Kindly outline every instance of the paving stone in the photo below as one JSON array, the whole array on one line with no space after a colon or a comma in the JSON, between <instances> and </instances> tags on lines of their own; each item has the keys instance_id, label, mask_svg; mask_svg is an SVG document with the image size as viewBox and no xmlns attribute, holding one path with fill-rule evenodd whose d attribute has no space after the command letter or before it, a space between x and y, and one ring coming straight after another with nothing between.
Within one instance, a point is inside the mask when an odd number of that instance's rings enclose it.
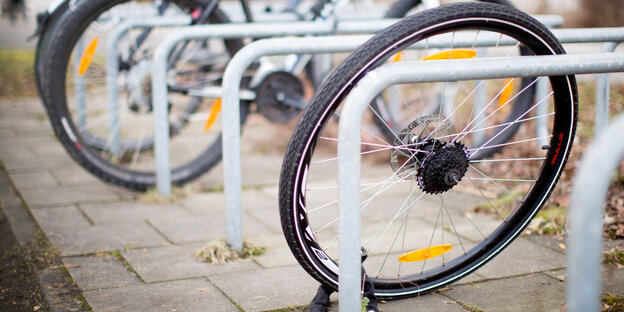
<instances>
[{"instance_id":1,"label":"paving stone","mask_svg":"<svg viewBox=\"0 0 624 312\"><path fill-rule=\"evenodd\" d=\"M283 233L279 213L279 206L277 198L270 197L258 191L247 191L242 193L242 209L258 221L268 227L273 233Z\"/></svg>"},{"instance_id":2,"label":"paving stone","mask_svg":"<svg viewBox=\"0 0 624 312\"><path fill-rule=\"evenodd\" d=\"M57 178L61 185L71 186L74 185L101 184L102 184L102 180L98 179L98 178L91 174L85 169L81 167L76 164L68 166L51 168L51 172L53 176Z\"/></svg>"},{"instance_id":3,"label":"paving stone","mask_svg":"<svg viewBox=\"0 0 624 312\"><path fill-rule=\"evenodd\" d=\"M243 154L241 162L241 172L243 172L241 183L243 188L271 185L278 185L282 161L282 157L276 157L273 155L256 155ZM195 182L203 189L214 189L223 187L223 171L222 162L214 167L207 173L201 177Z\"/></svg>"},{"instance_id":4,"label":"paving stone","mask_svg":"<svg viewBox=\"0 0 624 312\"><path fill-rule=\"evenodd\" d=\"M612 293L620 297L624 297L624 269L619 269L613 264L603 266L602 286L604 291Z\"/></svg>"},{"instance_id":5,"label":"paving stone","mask_svg":"<svg viewBox=\"0 0 624 312\"><path fill-rule=\"evenodd\" d=\"M73 206L67 206L65 207L46 208L36 209L31 209L31 212L39 225L45 232L55 232L59 229L67 228L86 227L92 225L89 221L77 207Z\"/></svg>"},{"instance_id":6,"label":"paving stone","mask_svg":"<svg viewBox=\"0 0 624 312\"><path fill-rule=\"evenodd\" d=\"M139 222L148 220L152 217L171 219L175 219L192 217L191 213L173 204L150 204L137 202L123 201L121 202L99 204L81 204L80 206L83 210L95 224L104 224L127 223Z\"/></svg>"},{"instance_id":7,"label":"paving stone","mask_svg":"<svg viewBox=\"0 0 624 312\"><path fill-rule=\"evenodd\" d=\"M207 242L220 237L225 237L226 229L224 214L216 214L214 215L204 215L183 217L172 219L165 216L151 216L148 221L153 225L168 239L176 244L182 244L196 242ZM242 215L243 239L248 236L264 235L271 232L265 226L259 223L249 216L244 213Z\"/></svg>"},{"instance_id":8,"label":"paving stone","mask_svg":"<svg viewBox=\"0 0 624 312\"><path fill-rule=\"evenodd\" d=\"M420 296L406 299L387 301L379 304L378 306L382 311L387 312L423 311L435 311L444 312L467 311L461 307L461 305L439 294L428 294Z\"/></svg>"},{"instance_id":9,"label":"paving stone","mask_svg":"<svg viewBox=\"0 0 624 312\"><path fill-rule=\"evenodd\" d=\"M2 142L2 146L0 146L0 156L6 169L10 172L14 170L28 169L37 168L42 168L40 161L37 156L35 156L33 152L27 149L21 148L12 148L12 144L5 144L5 142Z\"/></svg>"},{"instance_id":10,"label":"paving stone","mask_svg":"<svg viewBox=\"0 0 624 312\"><path fill-rule=\"evenodd\" d=\"M535 243L529 241L523 238L518 238L509 246L483 267L475 272L487 278L494 278L517 275L550 270L557 268L561 268L566 266L566 258L564 254L559 253Z\"/></svg>"},{"instance_id":11,"label":"paving stone","mask_svg":"<svg viewBox=\"0 0 624 312\"><path fill-rule=\"evenodd\" d=\"M151 248L125 250L121 252L123 256L139 275L147 283L180 279L184 279L196 277L235 272L256 270L260 267L250 259L246 259L228 263L221 265L215 265L201 261L199 254L205 244L192 244L180 246L170 246Z\"/></svg>"},{"instance_id":12,"label":"paving stone","mask_svg":"<svg viewBox=\"0 0 624 312\"><path fill-rule=\"evenodd\" d=\"M616 265L612 264L603 264L602 271L602 293L608 292L616 295L620 297L624 297L624 269L618 269ZM545 273L552 277L557 279L563 281L567 280L567 273L566 269L562 269L545 272Z\"/></svg>"},{"instance_id":13,"label":"paving stone","mask_svg":"<svg viewBox=\"0 0 624 312\"><path fill-rule=\"evenodd\" d=\"M444 291L444 294L455 300L485 311L560 311L564 307L565 297L565 284L541 273L531 275L495 280L459 286L454 286L450 290Z\"/></svg>"},{"instance_id":14,"label":"paving stone","mask_svg":"<svg viewBox=\"0 0 624 312\"><path fill-rule=\"evenodd\" d=\"M311 277L299 266L282 267L246 272L218 275L209 278L217 287L223 291L246 312L272 310L286 307L304 305L309 304L316 293L319 284Z\"/></svg>"},{"instance_id":15,"label":"paving stone","mask_svg":"<svg viewBox=\"0 0 624 312\"><path fill-rule=\"evenodd\" d=\"M0 125L0 139L3 138L10 138L15 136L15 133L9 128L2 128Z\"/></svg>"},{"instance_id":16,"label":"paving stone","mask_svg":"<svg viewBox=\"0 0 624 312\"><path fill-rule=\"evenodd\" d=\"M16 135L20 137L37 136L45 136L49 137L53 136L52 130L49 122L45 121L35 120L21 120L15 123L12 128Z\"/></svg>"},{"instance_id":17,"label":"paving stone","mask_svg":"<svg viewBox=\"0 0 624 312\"><path fill-rule=\"evenodd\" d=\"M192 311L239 312L238 308L216 288L205 279L184 280L109 289L89 291L83 293L94 312L131 311Z\"/></svg>"},{"instance_id":18,"label":"paving stone","mask_svg":"<svg viewBox=\"0 0 624 312\"><path fill-rule=\"evenodd\" d=\"M192 194L186 197L181 201L181 205L193 213L198 215L203 214L222 214L225 210L225 196L223 192L202 192L200 193Z\"/></svg>"},{"instance_id":19,"label":"paving stone","mask_svg":"<svg viewBox=\"0 0 624 312\"><path fill-rule=\"evenodd\" d=\"M62 256L82 255L95 252L119 250L125 248L162 246L167 245L167 241L151 227L144 223L128 223L116 225L100 226L78 227L66 229L58 229L54 232L47 232L48 237L51 241L59 250Z\"/></svg>"},{"instance_id":20,"label":"paving stone","mask_svg":"<svg viewBox=\"0 0 624 312\"><path fill-rule=\"evenodd\" d=\"M7 165L8 170L43 168L50 168L66 166L74 164L73 160L69 156L55 139L50 136L39 136L35 137L27 137L15 138L8 140L3 140L0 144L0 156Z\"/></svg>"},{"instance_id":21,"label":"paving stone","mask_svg":"<svg viewBox=\"0 0 624 312\"><path fill-rule=\"evenodd\" d=\"M43 187L58 186L57 180L53 177L51 173L46 170L45 171L41 171L22 173L16 173L10 174L11 179L18 189L23 189Z\"/></svg>"},{"instance_id":22,"label":"paving stone","mask_svg":"<svg viewBox=\"0 0 624 312\"><path fill-rule=\"evenodd\" d=\"M567 244L568 244L567 240L564 238L552 236L542 235L523 235L522 238L523 238L549 248L555 251L562 253L566 253Z\"/></svg>"},{"instance_id":23,"label":"paving stone","mask_svg":"<svg viewBox=\"0 0 624 312\"><path fill-rule=\"evenodd\" d=\"M98 185L81 185L68 187L68 186L43 187L20 190L25 200L29 206L54 206L78 203L83 202L88 202L108 200L115 200L119 199L119 195L105 185L100 184Z\"/></svg>"},{"instance_id":24,"label":"paving stone","mask_svg":"<svg viewBox=\"0 0 624 312\"><path fill-rule=\"evenodd\" d=\"M268 235L247 237L245 241L256 245L260 245L266 248L263 254L254 258L254 261L258 263L265 268L270 268L293 265L296 265L297 263L288 246L282 233L274 234Z\"/></svg>"},{"instance_id":25,"label":"paving stone","mask_svg":"<svg viewBox=\"0 0 624 312\"><path fill-rule=\"evenodd\" d=\"M99 255L80 257L66 257L62 259L67 269L70 273L72 277L83 291L116 287L120 287L132 285L139 285L142 283L135 274L126 268L123 263L111 255L107 254L99 254Z\"/></svg>"}]
</instances>

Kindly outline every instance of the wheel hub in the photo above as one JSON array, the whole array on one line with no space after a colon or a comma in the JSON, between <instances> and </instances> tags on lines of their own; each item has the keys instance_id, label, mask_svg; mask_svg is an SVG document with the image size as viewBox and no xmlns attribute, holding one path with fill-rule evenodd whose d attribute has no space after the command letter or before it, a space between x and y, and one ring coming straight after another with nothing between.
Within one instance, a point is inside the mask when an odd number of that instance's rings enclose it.
<instances>
[{"instance_id":1,"label":"wheel hub","mask_svg":"<svg viewBox=\"0 0 624 312\"><path fill-rule=\"evenodd\" d=\"M460 182L468 169L468 152L463 144L450 141L455 130L449 119L436 115L428 115L416 119L400 132L394 142L395 148L391 151L390 163L392 168L400 178L407 180L416 180L423 191L432 194L436 194L448 191Z\"/></svg>"},{"instance_id":2,"label":"wheel hub","mask_svg":"<svg viewBox=\"0 0 624 312\"><path fill-rule=\"evenodd\" d=\"M423 160L418 170L417 176L417 180L420 187L425 193L436 194L448 191L460 182L467 170L468 166L468 153L466 148L460 143L455 143L451 142L443 145L442 147L430 152Z\"/></svg>"}]
</instances>

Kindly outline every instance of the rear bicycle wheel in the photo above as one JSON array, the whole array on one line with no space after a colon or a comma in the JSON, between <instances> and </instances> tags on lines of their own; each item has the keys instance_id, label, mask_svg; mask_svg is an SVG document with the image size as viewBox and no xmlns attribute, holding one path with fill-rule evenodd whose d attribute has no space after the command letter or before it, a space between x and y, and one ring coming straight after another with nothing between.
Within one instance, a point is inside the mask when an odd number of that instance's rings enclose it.
<instances>
[{"instance_id":1,"label":"rear bicycle wheel","mask_svg":"<svg viewBox=\"0 0 624 312\"><path fill-rule=\"evenodd\" d=\"M383 135L389 140L394 140L393 133L401 130L400 125L406 123L405 116L405 107L401 106L398 98L401 86L395 86L379 97L372 103L378 113L378 117L374 119ZM504 106L508 113L507 122L511 122L523 113L530 107L533 100L535 90L533 78L524 78L512 82L506 86L507 92L498 100L500 106L508 100L507 94L523 90L518 97L514 98L510 104ZM428 111L446 110L451 104L453 97L457 97L460 91L455 83L450 82L438 86L437 95L433 97L429 91L431 100L428 104ZM392 5L386 14L387 18L402 18L418 10L422 10L423 4L421 0L399 0ZM487 141L491 145L500 145L512 139L519 127L520 123L514 123L503 131L490 136L478 135L475 139L474 145L484 145ZM481 151L473 157L486 158L501 150L497 148L488 148ZM509 0L479 0L479 2L498 4L513 7ZM532 55L528 49L520 47L520 55ZM394 62L402 61L400 55L389 61ZM486 49L475 49L480 54L488 53ZM483 96L480 101L486 101Z\"/></svg>"},{"instance_id":2,"label":"rear bicycle wheel","mask_svg":"<svg viewBox=\"0 0 624 312\"><path fill-rule=\"evenodd\" d=\"M174 28L133 29L114 45L110 43L113 34L124 22L145 18L162 17L184 19L190 24L201 12L205 1L193 0L157 1L109 0L96 0L78 3L73 11L67 11L58 21L55 34L49 34L51 42L46 61L44 97L55 133L67 151L80 165L105 181L136 190L146 190L156 183L153 147L154 120L151 96L151 62L155 46ZM222 74L229 59L242 45L242 40L196 40L180 44L176 58L171 60L167 83L169 90L170 161L172 182L179 185L194 179L216 165L221 160L220 103L219 98L203 98L191 95L193 90L220 85ZM108 83L106 58L112 53L119 61L118 74L113 86ZM209 19L209 23L228 23L228 18L216 8ZM241 123L246 119L249 102L241 102ZM111 87L118 95L116 101L111 101Z\"/></svg>"},{"instance_id":3,"label":"rear bicycle wheel","mask_svg":"<svg viewBox=\"0 0 624 312\"><path fill-rule=\"evenodd\" d=\"M413 101L409 95L418 91L436 90L437 84L405 84L400 97L412 117L390 141L375 133L374 116L378 113L371 107L361 130L362 147L361 192L362 246L369 255L364 267L373 281L377 295L386 298L397 298L426 293L463 278L493 258L520 234L544 203L558 180L573 142L577 113L576 84L573 76L537 77L549 81L552 89L546 98L540 99L511 123L497 101L508 83L506 79L458 82L460 90L448 112L427 110L428 97ZM300 120L291 139L282 169L280 184L280 215L286 240L299 263L313 278L330 287L337 287L338 231L336 133L342 103L361 78L370 70L401 53L407 58L420 59L434 55L471 53L470 49L492 39L487 56L518 55L518 46L524 46L537 55L562 54L564 50L547 28L523 13L499 5L470 3L447 6L410 16L378 34L348 57L323 84ZM479 132L488 134L519 123L518 138L503 145L475 145L474 135ZM548 124L550 146L539 147L533 125L538 117ZM472 156L487 148L503 148L493 158L484 160ZM489 105L477 108L474 94L485 91ZM547 112L530 118L529 113L543 109ZM422 49L405 50L414 44ZM520 96L522 89L509 97Z\"/></svg>"}]
</instances>

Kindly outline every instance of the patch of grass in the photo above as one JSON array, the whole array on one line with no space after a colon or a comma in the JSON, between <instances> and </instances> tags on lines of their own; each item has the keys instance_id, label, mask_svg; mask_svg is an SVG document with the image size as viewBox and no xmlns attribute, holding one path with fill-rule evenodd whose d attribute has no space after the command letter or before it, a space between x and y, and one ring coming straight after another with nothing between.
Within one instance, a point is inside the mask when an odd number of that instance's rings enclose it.
<instances>
[{"instance_id":1,"label":"patch of grass","mask_svg":"<svg viewBox=\"0 0 624 312\"><path fill-rule=\"evenodd\" d=\"M565 231L566 220L567 216L567 206L552 205L545 208L538 213L527 229L528 232L532 234L549 235L563 235Z\"/></svg>"},{"instance_id":2,"label":"patch of grass","mask_svg":"<svg viewBox=\"0 0 624 312\"><path fill-rule=\"evenodd\" d=\"M512 195L504 194L496 198L491 199L483 204L472 209L474 212L478 213L495 214L499 213L505 215L509 212L514 208L517 201ZM518 195L517 193L513 195Z\"/></svg>"},{"instance_id":3,"label":"patch of grass","mask_svg":"<svg viewBox=\"0 0 624 312\"><path fill-rule=\"evenodd\" d=\"M615 264L624 265L624 249L622 248L616 247L606 252L603 252L604 258L604 263L609 264Z\"/></svg>"},{"instance_id":4,"label":"patch of grass","mask_svg":"<svg viewBox=\"0 0 624 312\"><path fill-rule=\"evenodd\" d=\"M7 98L17 98L21 97L34 96L36 91L34 76L34 51L30 50L0 50L0 97Z\"/></svg>"},{"instance_id":5,"label":"patch of grass","mask_svg":"<svg viewBox=\"0 0 624 312\"><path fill-rule=\"evenodd\" d=\"M619 297L613 294L607 293L605 297L604 295L601 299L603 306L601 312L609 312L624 311L624 299L623 297Z\"/></svg>"},{"instance_id":6,"label":"patch of grass","mask_svg":"<svg viewBox=\"0 0 624 312\"><path fill-rule=\"evenodd\" d=\"M200 251L199 256L202 260L202 261L217 265L225 264L225 263L260 255L264 253L266 248L263 246L258 246L244 242L242 251L238 251L234 250L228 245L224 239L220 238L211 242Z\"/></svg>"}]
</instances>

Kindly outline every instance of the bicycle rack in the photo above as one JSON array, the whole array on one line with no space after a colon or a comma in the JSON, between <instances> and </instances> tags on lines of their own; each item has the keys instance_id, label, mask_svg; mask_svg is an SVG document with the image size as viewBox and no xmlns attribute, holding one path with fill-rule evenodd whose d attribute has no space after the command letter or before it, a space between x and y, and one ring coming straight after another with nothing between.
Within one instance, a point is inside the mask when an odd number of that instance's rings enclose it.
<instances>
[{"instance_id":1,"label":"bicycle rack","mask_svg":"<svg viewBox=\"0 0 624 312\"><path fill-rule=\"evenodd\" d=\"M320 49L311 38L291 38L287 39L268 39L252 43L239 52L231 61L226 70L223 81L223 152L225 187L225 196L227 228L227 241L232 246L242 246L242 235L240 205L241 184L240 161L240 126L238 122L239 112L237 95L239 91L240 79L245 69L256 59L264 55L278 53L305 53L309 51L321 51L311 49ZM611 28L598 32L591 30L583 33L573 29L561 30L556 33L561 40L568 43L589 41L591 37L598 41L605 41L624 40L624 28ZM454 36L454 46L459 47L470 46L474 44L474 35ZM512 45L516 43L511 40L501 42L497 36L477 42L478 46L494 46L498 41L499 45ZM429 40L428 48L444 47L448 44L448 40ZM328 37L328 44L335 45L337 41L347 43L343 36L338 40ZM416 45L412 48L417 48L425 46ZM304 50L307 46L311 50Z\"/></svg>"},{"instance_id":2,"label":"bicycle rack","mask_svg":"<svg viewBox=\"0 0 624 312\"><path fill-rule=\"evenodd\" d=\"M608 127L604 127L594 140L583 157L581 164L575 176L575 181L572 187L568 219L569 230L568 243L569 248L568 257L567 299L569 311L600 311L601 263L603 222L602 221L603 204L607 195L611 174L617 170L618 165L624 157L624 146L621 142L621 136L624 131L624 114L619 114Z\"/></svg>"},{"instance_id":3,"label":"bicycle rack","mask_svg":"<svg viewBox=\"0 0 624 312\"><path fill-rule=\"evenodd\" d=\"M624 71L624 53L596 53L587 54L493 58L477 60L462 60L415 62L404 62L400 64L387 64L372 71L362 78L346 100L339 124L338 144L339 230L339 278L340 282L339 307L340 311L356 311L360 298L360 217L359 213L360 199L360 129L363 117L368 105L380 91L391 85L412 82L430 82L517 77L527 77L617 72ZM586 243L578 247L582 257L585 252ZM586 283L584 272L576 272L581 275L580 284ZM582 302L586 297L576 297Z\"/></svg>"},{"instance_id":4,"label":"bicycle rack","mask_svg":"<svg viewBox=\"0 0 624 312\"><path fill-rule=\"evenodd\" d=\"M119 156L121 152L121 144L119 138L120 125L119 122L118 103L119 95L117 81L119 73L119 59L116 51L120 40L130 31L135 28L158 27L172 27L190 24L190 19L178 16L172 17L168 17L148 18L135 21L128 21L123 23L116 27L109 40L107 41L106 68L107 93L109 113L109 123L111 135L110 150L115 156ZM78 90L79 103L83 103L85 99L80 99L82 90ZM80 117L80 107L84 110L84 105L79 106L79 114ZM80 82L81 78L77 75L76 79ZM82 85L78 84L79 88Z\"/></svg>"},{"instance_id":5,"label":"bicycle rack","mask_svg":"<svg viewBox=\"0 0 624 312\"><path fill-rule=\"evenodd\" d=\"M169 197L171 193L171 182L169 162L167 112L162 110L166 105L166 59L176 44L185 40L213 38L235 38L275 36L310 35L351 34L375 33L397 21L399 19L382 19L361 21L355 20L315 22L277 23L234 24L222 25L203 25L181 28L180 31L165 38L158 47L154 55L154 66L152 70L152 97L154 102L155 120L155 147L157 174L157 187L160 194ZM537 16L539 20L552 25L562 25L562 17L554 15ZM605 32L599 41L617 41L619 37L612 33ZM490 46L494 44L498 38L492 38ZM291 43L305 45L305 41L298 41L301 43ZM338 52L343 52L353 50L354 48ZM570 36L575 35L571 32L567 32ZM328 52L329 51L320 51L315 53ZM290 47L285 45L284 50ZM306 37L306 41L311 39Z\"/></svg>"}]
</instances>

